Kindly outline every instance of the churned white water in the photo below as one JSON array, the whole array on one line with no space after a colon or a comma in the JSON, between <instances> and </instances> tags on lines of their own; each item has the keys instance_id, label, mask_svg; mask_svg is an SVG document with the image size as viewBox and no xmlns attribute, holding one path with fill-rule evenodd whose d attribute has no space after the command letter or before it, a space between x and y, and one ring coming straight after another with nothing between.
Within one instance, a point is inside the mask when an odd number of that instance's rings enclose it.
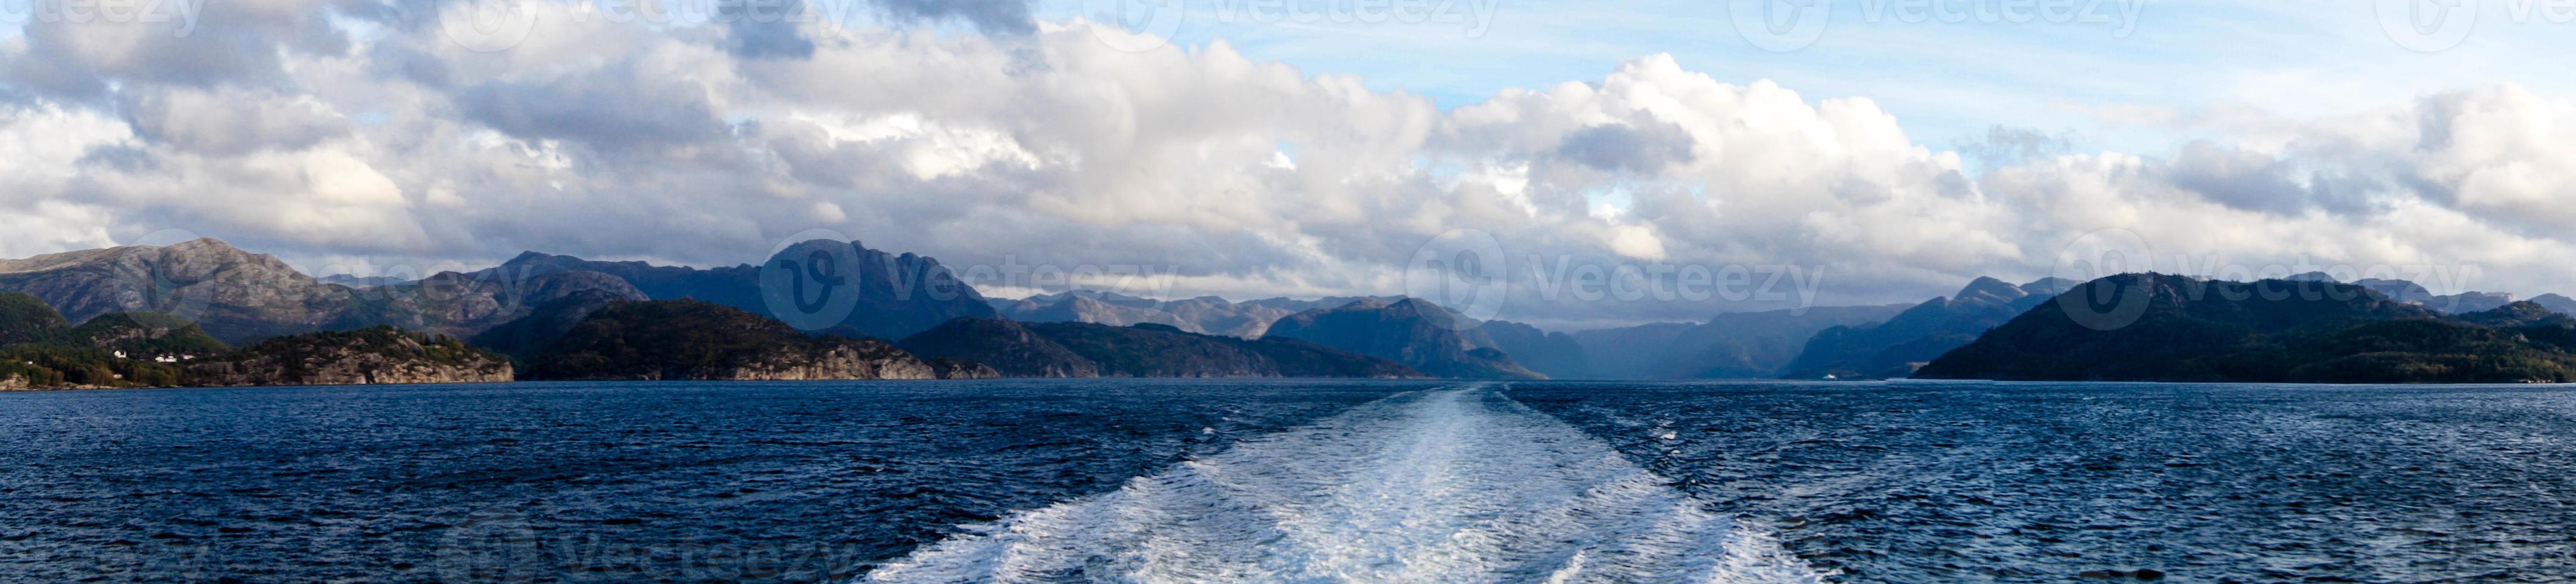
<instances>
[{"instance_id":1,"label":"churned white water","mask_svg":"<svg viewBox=\"0 0 2576 584\"><path fill-rule=\"evenodd\" d=\"M1117 491L1014 514L877 568L866 579L887 582L1211 581L1382 582L1817 582L1824 575L1786 552L1768 535L1707 511L1703 505L1621 457L1611 446L1509 399L1492 385L1399 394L1306 426L1252 440L1219 454L1185 462L1158 475L1133 478Z\"/></svg>"}]
</instances>

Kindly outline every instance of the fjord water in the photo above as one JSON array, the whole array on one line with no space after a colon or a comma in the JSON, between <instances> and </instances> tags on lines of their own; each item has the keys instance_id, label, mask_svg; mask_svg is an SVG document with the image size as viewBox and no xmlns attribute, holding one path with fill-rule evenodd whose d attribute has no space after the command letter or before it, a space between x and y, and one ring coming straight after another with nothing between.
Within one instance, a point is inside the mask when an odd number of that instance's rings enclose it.
<instances>
[{"instance_id":1,"label":"fjord water","mask_svg":"<svg viewBox=\"0 0 2576 584\"><path fill-rule=\"evenodd\" d=\"M1542 581L2056 581L2153 569L2175 581L2562 581L2576 578L2576 396L2556 387L2363 387L2088 384L1514 383L1091 380L1087 381L580 384L0 393L0 580L509 581L1161 580Z\"/></svg>"}]
</instances>

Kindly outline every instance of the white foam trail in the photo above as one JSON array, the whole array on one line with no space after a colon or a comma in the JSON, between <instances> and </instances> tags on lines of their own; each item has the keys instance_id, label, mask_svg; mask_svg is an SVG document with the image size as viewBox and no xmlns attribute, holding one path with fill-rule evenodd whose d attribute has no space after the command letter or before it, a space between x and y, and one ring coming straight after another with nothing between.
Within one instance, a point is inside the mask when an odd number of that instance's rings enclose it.
<instances>
[{"instance_id":1,"label":"white foam trail","mask_svg":"<svg viewBox=\"0 0 2576 584\"><path fill-rule=\"evenodd\" d=\"M1629 462L1607 445L1484 386L1403 394L1361 406L1315 424L1249 441L1220 454L1185 462L1161 474L1132 479L1118 491L1022 512L920 550L867 576L882 582L1221 581L1501 582L1819 582L1823 575L1786 552L1769 536L1708 512L1703 505Z\"/></svg>"}]
</instances>

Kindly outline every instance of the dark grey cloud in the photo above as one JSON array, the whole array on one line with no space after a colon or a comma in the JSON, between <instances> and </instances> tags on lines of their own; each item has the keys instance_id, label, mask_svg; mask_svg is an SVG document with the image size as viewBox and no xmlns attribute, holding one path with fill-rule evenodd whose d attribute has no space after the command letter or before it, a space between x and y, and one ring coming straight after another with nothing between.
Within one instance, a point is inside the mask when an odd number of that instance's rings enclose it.
<instances>
[{"instance_id":1,"label":"dark grey cloud","mask_svg":"<svg viewBox=\"0 0 2576 584\"><path fill-rule=\"evenodd\" d=\"M78 160L77 165L85 167L93 166L131 173L148 172L156 170L160 167L158 160L147 150L136 146L122 144L98 146L91 148Z\"/></svg>"},{"instance_id":2,"label":"dark grey cloud","mask_svg":"<svg viewBox=\"0 0 2576 584\"><path fill-rule=\"evenodd\" d=\"M801 15L808 13L802 0L791 0L783 3L744 3L719 5L719 21L727 24L727 52L742 58L809 58L817 48L812 40L805 38L797 25Z\"/></svg>"},{"instance_id":3,"label":"dark grey cloud","mask_svg":"<svg viewBox=\"0 0 2576 584\"><path fill-rule=\"evenodd\" d=\"M1687 163L1694 159L1694 141L1687 131L1676 125L1651 118L1635 124L1607 124L1588 127L1568 134L1557 149L1559 155L1599 170L1656 173L1671 164Z\"/></svg>"},{"instance_id":4,"label":"dark grey cloud","mask_svg":"<svg viewBox=\"0 0 2576 584\"><path fill-rule=\"evenodd\" d=\"M2166 170L2169 180L2177 187L2191 191L2208 200L2236 209L2281 214L2295 214L2316 206L2310 191L2295 180L2297 165L2269 154L2248 151L2203 140L2186 143Z\"/></svg>"},{"instance_id":5,"label":"dark grey cloud","mask_svg":"<svg viewBox=\"0 0 2576 584\"><path fill-rule=\"evenodd\" d=\"M418 49L403 44L381 43L370 47L368 62L370 69L380 75L390 78L403 79L431 89L446 89L452 83L451 72L446 62Z\"/></svg>"},{"instance_id":6,"label":"dark grey cloud","mask_svg":"<svg viewBox=\"0 0 2576 584\"><path fill-rule=\"evenodd\" d=\"M682 80L654 79L623 67L540 82L490 82L458 90L453 98L467 119L518 138L573 140L603 151L688 144L728 138L730 130L702 86Z\"/></svg>"},{"instance_id":7,"label":"dark grey cloud","mask_svg":"<svg viewBox=\"0 0 2576 584\"><path fill-rule=\"evenodd\" d=\"M1028 0L878 0L878 6L894 20L915 22L957 19L970 22L983 32L1008 35L1024 35L1035 31L1035 23Z\"/></svg>"},{"instance_id":8,"label":"dark grey cloud","mask_svg":"<svg viewBox=\"0 0 2576 584\"><path fill-rule=\"evenodd\" d=\"M164 84L205 88L229 85L286 88L295 83L280 67L282 53L344 55L352 45L346 34L330 22L330 4L305 5L275 12L219 2L206 2L193 21L171 13L164 22L38 22L25 25L24 50L0 61L0 75L23 92L63 101L93 103L105 98L113 84ZM176 6L175 1L151 6Z\"/></svg>"}]
</instances>

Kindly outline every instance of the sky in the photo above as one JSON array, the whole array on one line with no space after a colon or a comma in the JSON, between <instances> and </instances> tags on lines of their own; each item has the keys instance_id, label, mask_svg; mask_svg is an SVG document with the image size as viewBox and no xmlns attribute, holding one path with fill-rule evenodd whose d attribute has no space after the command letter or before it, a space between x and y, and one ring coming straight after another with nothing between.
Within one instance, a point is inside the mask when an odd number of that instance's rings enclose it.
<instances>
[{"instance_id":1,"label":"sky","mask_svg":"<svg viewBox=\"0 0 2576 584\"><path fill-rule=\"evenodd\" d=\"M2576 0L1736 0L1604 2L1485 0L315 0L92 2L0 0L0 175L0 258L212 236L321 274L412 275L493 265L523 250L704 266L750 263L791 242L824 236L936 257L994 296L1081 285L1170 298L1412 294L1485 316L1569 329L1808 305L1920 302L1987 275L2017 281L2143 269L2237 279L2311 271L2417 280L2436 291L2576 292L2576 91L2559 61L2576 46Z\"/></svg>"}]
</instances>

